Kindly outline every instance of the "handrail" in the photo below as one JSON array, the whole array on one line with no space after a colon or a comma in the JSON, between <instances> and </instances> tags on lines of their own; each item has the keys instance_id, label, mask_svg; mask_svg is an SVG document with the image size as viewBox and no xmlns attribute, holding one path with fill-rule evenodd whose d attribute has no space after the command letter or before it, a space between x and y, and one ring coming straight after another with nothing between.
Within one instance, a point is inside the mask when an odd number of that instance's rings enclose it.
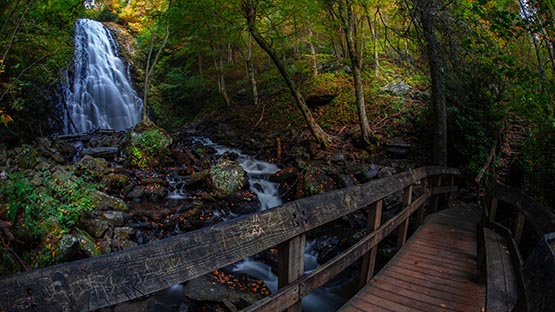
<instances>
[{"instance_id":1,"label":"handrail","mask_svg":"<svg viewBox=\"0 0 555 312\"><path fill-rule=\"evenodd\" d=\"M8 311L27 311L37 309L44 311L90 311L143 296L194 278L231 264L279 244L279 266L280 292L259 302L251 309L278 302L281 309L297 305L305 294L323 284L357 259L370 251L368 275L372 275L377 243L398 227L399 233L399 246L403 244L406 237L409 217L417 210L421 219L423 205L432 194L454 191L453 187L442 185L442 189L430 187L432 177L446 175L460 175L457 169L438 167L424 167L362 184L294 201L273 209L245 216L177 236L121 251L50 267L0 277L0 305ZM369 206L369 214L374 216L374 225L369 227L370 233L346 252L323 265L309 275L302 277L305 232ZM379 227L380 218L376 216L377 210L381 216L381 203L384 198L401 190L405 193L403 200L404 209L392 219ZM421 196L412 202L412 186L421 184Z\"/></svg>"},{"instance_id":2,"label":"handrail","mask_svg":"<svg viewBox=\"0 0 555 312\"><path fill-rule=\"evenodd\" d=\"M536 240L540 245L550 232L555 232L555 215L522 191L503 184L494 179L489 179L486 189L485 199L483 202L483 226L488 227L492 229L503 237L508 243L507 247L516 270L517 281L520 289L518 300L515 307L515 311L526 311L526 305L533 304L534 298L526 298L529 296L535 296L540 294L532 294L526 288L527 272L524 268L527 262L534 261L531 254L527 257L523 257L521 252L520 243L525 225L529 226L537 236ZM515 221L512 229L507 228L496 221L499 200L517 209ZM551 270L555 271L555 262L551 261L549 264Z\"/></svg>"}]
</instances>

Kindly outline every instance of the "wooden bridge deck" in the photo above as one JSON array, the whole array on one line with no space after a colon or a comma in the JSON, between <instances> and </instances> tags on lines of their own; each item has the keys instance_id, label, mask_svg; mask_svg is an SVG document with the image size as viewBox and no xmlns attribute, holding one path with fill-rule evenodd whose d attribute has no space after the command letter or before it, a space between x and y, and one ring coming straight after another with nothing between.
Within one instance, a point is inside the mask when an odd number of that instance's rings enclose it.
<instances>
[{"instance_id":1,"label":"wooden bridge deck","mask_svg":"<svg viewBox=\"0 0 555 312\"><path fill-rule=\"evenodd\" d=\"M449 311L484 311L485 301L485 286L479 283L480 273L476 268L477 248L477 225L480 219L480 211L476 208L460 205L453 208L443 210L427 217L424 224L415 232L405 245L395 256L358 294L342 307L341 311Z\"/></svg>"}]
</instances>

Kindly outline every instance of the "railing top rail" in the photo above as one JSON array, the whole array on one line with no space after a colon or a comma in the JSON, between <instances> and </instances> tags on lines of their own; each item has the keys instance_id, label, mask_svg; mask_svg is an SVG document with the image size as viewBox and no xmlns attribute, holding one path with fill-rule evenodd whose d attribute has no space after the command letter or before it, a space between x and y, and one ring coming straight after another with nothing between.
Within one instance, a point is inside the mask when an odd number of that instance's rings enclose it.
<instances>
[{"instance_id":1,"label":"railing top rail","mask_svg":"<svg viewBox=\"0 0 555 312\"><path fill-rule=\"evenodd\" d=\"M540 204L535 200L520 190L508 186L501 183L494 179L489 179L487 187L487 191L491 196L517 207L523 214L536 233L540 235L551 232L555 232L555 215Z\"/></svg>"},{"instance_id":2,"label":"railing top rail","mask_svg":"<svg viewBox=\"0 0 555 312\"><path fill-rule=\"evenodd\" d=\"M189 280L253 255L319 226L362 208L429 176L440 175L459 175L459 169L436 167L423 167L414 170L362 184L294 201L273 209L249 215L156 242L121 251L32 271L0 277L0 305L10 311L28 311L34 308L43 311L89 311L140 297L169 287L175 284Z\"/></svg>"}]
</instances>

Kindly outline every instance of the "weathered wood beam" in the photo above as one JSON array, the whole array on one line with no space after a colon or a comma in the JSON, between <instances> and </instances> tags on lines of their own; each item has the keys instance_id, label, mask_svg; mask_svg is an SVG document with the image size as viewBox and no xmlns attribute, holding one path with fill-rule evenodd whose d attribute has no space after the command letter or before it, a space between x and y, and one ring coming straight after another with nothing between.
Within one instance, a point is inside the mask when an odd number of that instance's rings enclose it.
<instances>
[{"instance_id":1,"label":"weathered wood beam","mask_svg":"<svg viewBox=\"0 0 555 312\"><path fill-rule=\"evenodd\" d=\"M133 248L96 257L22 273L0 277L0 306L9 311L28 311L38 307L43 311L90 311L143 296L194 278L238 261L281 243L319 226L362 208L429 176L444 174L460 174L457 169L437 167L424 167L364 184L334 191L289 203L273 209L242 217L181 235Z\"/></svg>"}]
</instances>

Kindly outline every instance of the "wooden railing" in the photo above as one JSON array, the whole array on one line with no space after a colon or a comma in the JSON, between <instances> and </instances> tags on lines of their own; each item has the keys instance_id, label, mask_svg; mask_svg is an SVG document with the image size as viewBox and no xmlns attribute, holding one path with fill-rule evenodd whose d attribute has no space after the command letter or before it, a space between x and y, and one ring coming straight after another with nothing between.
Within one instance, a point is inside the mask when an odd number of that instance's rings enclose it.
<instances>
[{"instance_id":1,"label":"wooden railing","mask_svg":"<svg viewBox=\"0 0 555 312\"><path fill-rule=\"evenodd\" d=\"M0 277L0 307L7 311L90 311L143 296L197 277L240 260L277 245L279 254L279 292L263 299L246 309L266 311L297 310L303 297L324 284L337 274L364 256L364 281L370 279L373 274L378 243L394 231L398 231L398 246L402 246L406 239L410 216L417 212L416 222L420 223L424 214L424 203L432 196L457 190L453 177L460 173L457 169L434 167L422 167L414 170L362 184L294 201L273 209L249 215L174 237L129 249L96 257L22 273ZM303 275L303 260L306 232L360 209L368 209L368 234L350 248L307 275ZM381 225L381 212L384 198L403 190L403 210ZM433 199L432 204L436 210L438 200ZM413 201L413 194L419 194Z\"/></svg>"},{"instance_id":2,"label":"wooden railing","mask_svg":"<svg viewBox=\"0 0 555 312\"><path fill-rule=\"evenodd\" d=\"M488 305L492 307L502 305L513 311L548 311L543 309L547 307L551 310L555 305L555 294L553 290L555 286L555 265L553 249L548 242L555 240L555 222L555 215L523 192L517 189L502 184L491 178L488 183L483 201L484 207L483 226L492 230L504 239L503 245L512 262L510 266L506 264L499 263L503 270L502 284L506 284L512 280L517 284L504 286L494 285L488 285L488 293L487 297ZM512 213L504 210L505 219L515 219L512 228L503 225L499 219L501 203L505 209L513 209ZM482 248L479 253L479 258L487 258L487 238L485 233L480 240L486 244L480 244ZM487 259L488 268L495 270L500 268ZM521 243L525 227L528 229L526 241ZM488 283L498 283L494 279L490 279L488 274ZM523 258L523 247L528 250ZM506 303L499 303L494 301L503 301ZM497 310L490 307L489 311ZM541 278L548 274L547 278ZM508 311L504 307L502 311ZM530 253L531 245L533 249Z\"/></svg>"}]
</instances>

